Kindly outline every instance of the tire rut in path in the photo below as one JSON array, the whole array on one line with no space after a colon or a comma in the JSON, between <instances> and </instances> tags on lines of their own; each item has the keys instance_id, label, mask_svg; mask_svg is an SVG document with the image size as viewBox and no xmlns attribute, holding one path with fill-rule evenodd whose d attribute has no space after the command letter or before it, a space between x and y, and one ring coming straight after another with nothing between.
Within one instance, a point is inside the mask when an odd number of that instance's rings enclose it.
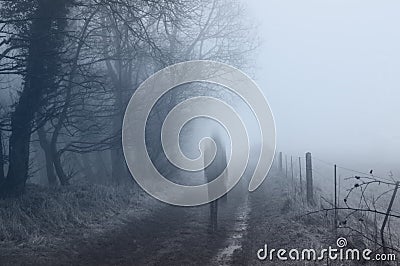
<instances>
[{"instance_id":1,"label":"tire rut in path","mask_svg":"<svg viewBox=\"0 0 400 266\"><path fill-rule=\"evenodd\" d=\"M77 255L65 264L82 265L206 265L215 260L218 251L223 248L232 233L232 227L237 231L242 230L236 220L237 213L242 214L244 209L238 211L238 206L243 206L243 201L230 199L227 204L221 204L218 221L219 225L218 232L211 234L209 230L209 205L194 207L177 207L166 204L144 220L135 220L127 221L126 225L116 229L91 241L87 241L76 251ZM237 220L243 219L245 216Z\"/></svg>"},{"instance_id":2,"label":"tire rut in path","mask_svg":"<svg viewBox=\"0 0 400 266\"><path fill-rule=\"evenodd\" d=\"M227 232L228 236L225 242L227 247L221 248L216 256L210 264L217 265L232 265L232 260L233 254L242 248L244 237L247 231L248 221L250 209L250 205L247 196L243 203L237 210L236 215L235 222L232 228Z\"/></svg>"}]
</instances>

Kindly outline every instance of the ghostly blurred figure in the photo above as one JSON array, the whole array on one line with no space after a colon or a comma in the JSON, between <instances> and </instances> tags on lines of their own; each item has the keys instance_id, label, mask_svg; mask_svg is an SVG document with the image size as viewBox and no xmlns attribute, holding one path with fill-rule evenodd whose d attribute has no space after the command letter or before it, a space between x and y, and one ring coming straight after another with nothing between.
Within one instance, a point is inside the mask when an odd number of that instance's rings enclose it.
<instances>
[{"instance_id":1,"label":"ghostly blurred figure","mask_svg":"<svg viewBox=\"0 0 400 266\"><path fill-rule=\"evenodd\" d=\"M217 166L217 175L221 174L225 169L227 166L226 151L225 147L222 142L219 142L220 145L217 144L218 150L222 151L221 152L217 154L219 155L216 159L217 163L216 168ZM226 203L228 198L227 193L225 194L218 200L222 203ZM227 184L225 184L225 191L227 191ZM229 174L227 173L223 174L225 175Z\"/></svg>"},{"instance_id":2,"label":"ghostly blurred figure","mask_svg":"<svg viewBox=\"0 0 400 266\"><path fill-rule=\"evenodd\" d=\"M204 169L204 173L205 177L207 183L209 183L216 178L223 172L227 165L226 150L222 141L218 136L214 134L211 138L216 142L217 152L216 156L213 161L209 166ZM219 203L227 203L227 194L226 194L220 198L209 203L210 207L210 231L215 232L218 227L218 207ZM205 148L204 154L204 158L208 158L212 156L212 151L211 144L208 144ZM209 186L207 191L210 199L215 192L216 191L212 191L213 187Z\"/></svg>"}]
</instances>

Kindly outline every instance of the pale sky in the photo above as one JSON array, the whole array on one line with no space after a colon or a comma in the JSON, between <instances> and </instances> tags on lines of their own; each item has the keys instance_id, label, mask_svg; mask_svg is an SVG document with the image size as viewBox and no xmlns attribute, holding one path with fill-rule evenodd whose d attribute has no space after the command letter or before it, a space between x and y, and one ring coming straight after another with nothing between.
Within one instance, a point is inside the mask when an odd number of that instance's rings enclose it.
<instances>
[{"instance_id":1,"label":"pale sky","mask_svg":"<svg viewBox=\"0 0 400 266\"><path fill-rule=\"evenodd\" d=\"M263 42L257 55L259 68L256 72L256 80L265 92L275 116L277 128L278 149L296 155L308 151L327 160L350 167L357 167L365 171L370 168L378 169L382 175L391 169L400 169L400 31L400 1L366 1L332 0L328 1L314 0L291 1L285 0L247 0L243 3L248 9L250 18L259 23L259 35Z\"/></svg>"}]
</instances>

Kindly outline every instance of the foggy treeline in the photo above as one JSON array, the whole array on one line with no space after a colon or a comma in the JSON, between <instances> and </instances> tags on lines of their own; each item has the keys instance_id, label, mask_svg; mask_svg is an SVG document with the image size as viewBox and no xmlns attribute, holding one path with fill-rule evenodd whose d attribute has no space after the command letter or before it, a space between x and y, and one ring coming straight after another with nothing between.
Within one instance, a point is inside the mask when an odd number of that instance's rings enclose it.
<instances>
[{"instance_id":1,"label":"foggy treeline","mask_svg":"<svg viewBox=\"0 0 400 266\"><path fill-rule=\"evenodd\" d=\"M130 175L125 164L121 143L122 122L127 103L137 87L150 75L171 64L195 59L215 60L243 68L249 68L249 55L258 44L252 32L252 26L245 18L243 9L239 2L228 0L140 0L136 1L126 0L107 1L103 0L15 0L0 2L0 112L1 116L0 193L2 197L20 195L24 190L25 184L30 180L49 186L64 186L79 180L97 183L120 185L131 181ZM179 97L184 97L182 90L168 95L156 111L162 113L170 109L179 102ZM153 118L161 120L164 115L153 114ZM156 147L154 152L161 153Z\"/></svg>"}]
</instances>

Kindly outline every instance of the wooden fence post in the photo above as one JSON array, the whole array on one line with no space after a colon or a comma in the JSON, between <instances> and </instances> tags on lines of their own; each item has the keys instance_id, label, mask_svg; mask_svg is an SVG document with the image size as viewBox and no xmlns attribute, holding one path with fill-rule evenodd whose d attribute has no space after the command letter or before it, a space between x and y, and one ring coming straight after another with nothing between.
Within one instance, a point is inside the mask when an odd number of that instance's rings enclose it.
<instances>
[{"instance_id":1,"label":"wooden fence post","mask_svg":"<svg viewBox=\"0 0 400 266\"><path fill-rule=\"evenodd\" d=\"M313 191L313 187L312 168L312 164L311 153L309 152L307 153L306 154L306 189L307 199L308 203L312 205L314 204Z\"/></svg>"},{"instance_id":2,"label":"wooden fence post","mask_svg":"<svg viewBox=\"0 0 400 266\"><path fill-rule=\"evenodd\" d=\"M335 163L334 168L334 205L335 209L334 216L334 226L335 234L337 234L338 215L337 196L337 166Z\"/></svg>"},{"instance_id":3,"label":"wooden fence post","mask_svg":"<svg viewBox=\"0 0 400 266\"><path fill-rule=\"evenodd\" d=\"M293 158L291 155L290 159L291 167L291 173L292 183L293 191L297 190L296 189L295 183L294 180L294 175L293 162Z\"/></svg>"},{"instance_id":4,"label":"wooden fence post","mask_svg":"<svg viewBox=\"0 0 400 266\"><path fill-rule=\"evenodd\" d=\"M301 196L303 195L303 191L302 180L302 172L301 161L301 157L299 157L299 170L300 186L300 192Z\"/></svg>"},{"instance_id":5,"label":"wooden fence post","mask_svg":"<svg viewBox=\"0 0 400 266\"><path fill-rule=\"evenodd\" d=\"M282 152L280 152L279 155L279 171L282 172L283 170L283 165L282 160L283 160L282 156Z\"/></svg>"},{"instance_id":6,"label":"wooden fence post","mask_svg":"<svg viewBox=\"0 0 400 266\"><path fill-rule=\"evenodd\" d=\"M394 200L396 196L399 185L400 182L398 181L396 182L396 186L392 195L392 197L387 210L382 226L380 232L382 244L384 254L388 254L388 250L385 244L384 236L384 232L388 219L389 215L391 211Z\"/></svg>"},{"instance_id":7,"label":"wooden fence post","mask_svg":"<svg viewBox=\"0 0 400 266\"><path fill-rule=\"evenodd\" d=\"M288 159L286 154L285 157L285 177L288 178Z\"/></svg>"}]
</instances>

